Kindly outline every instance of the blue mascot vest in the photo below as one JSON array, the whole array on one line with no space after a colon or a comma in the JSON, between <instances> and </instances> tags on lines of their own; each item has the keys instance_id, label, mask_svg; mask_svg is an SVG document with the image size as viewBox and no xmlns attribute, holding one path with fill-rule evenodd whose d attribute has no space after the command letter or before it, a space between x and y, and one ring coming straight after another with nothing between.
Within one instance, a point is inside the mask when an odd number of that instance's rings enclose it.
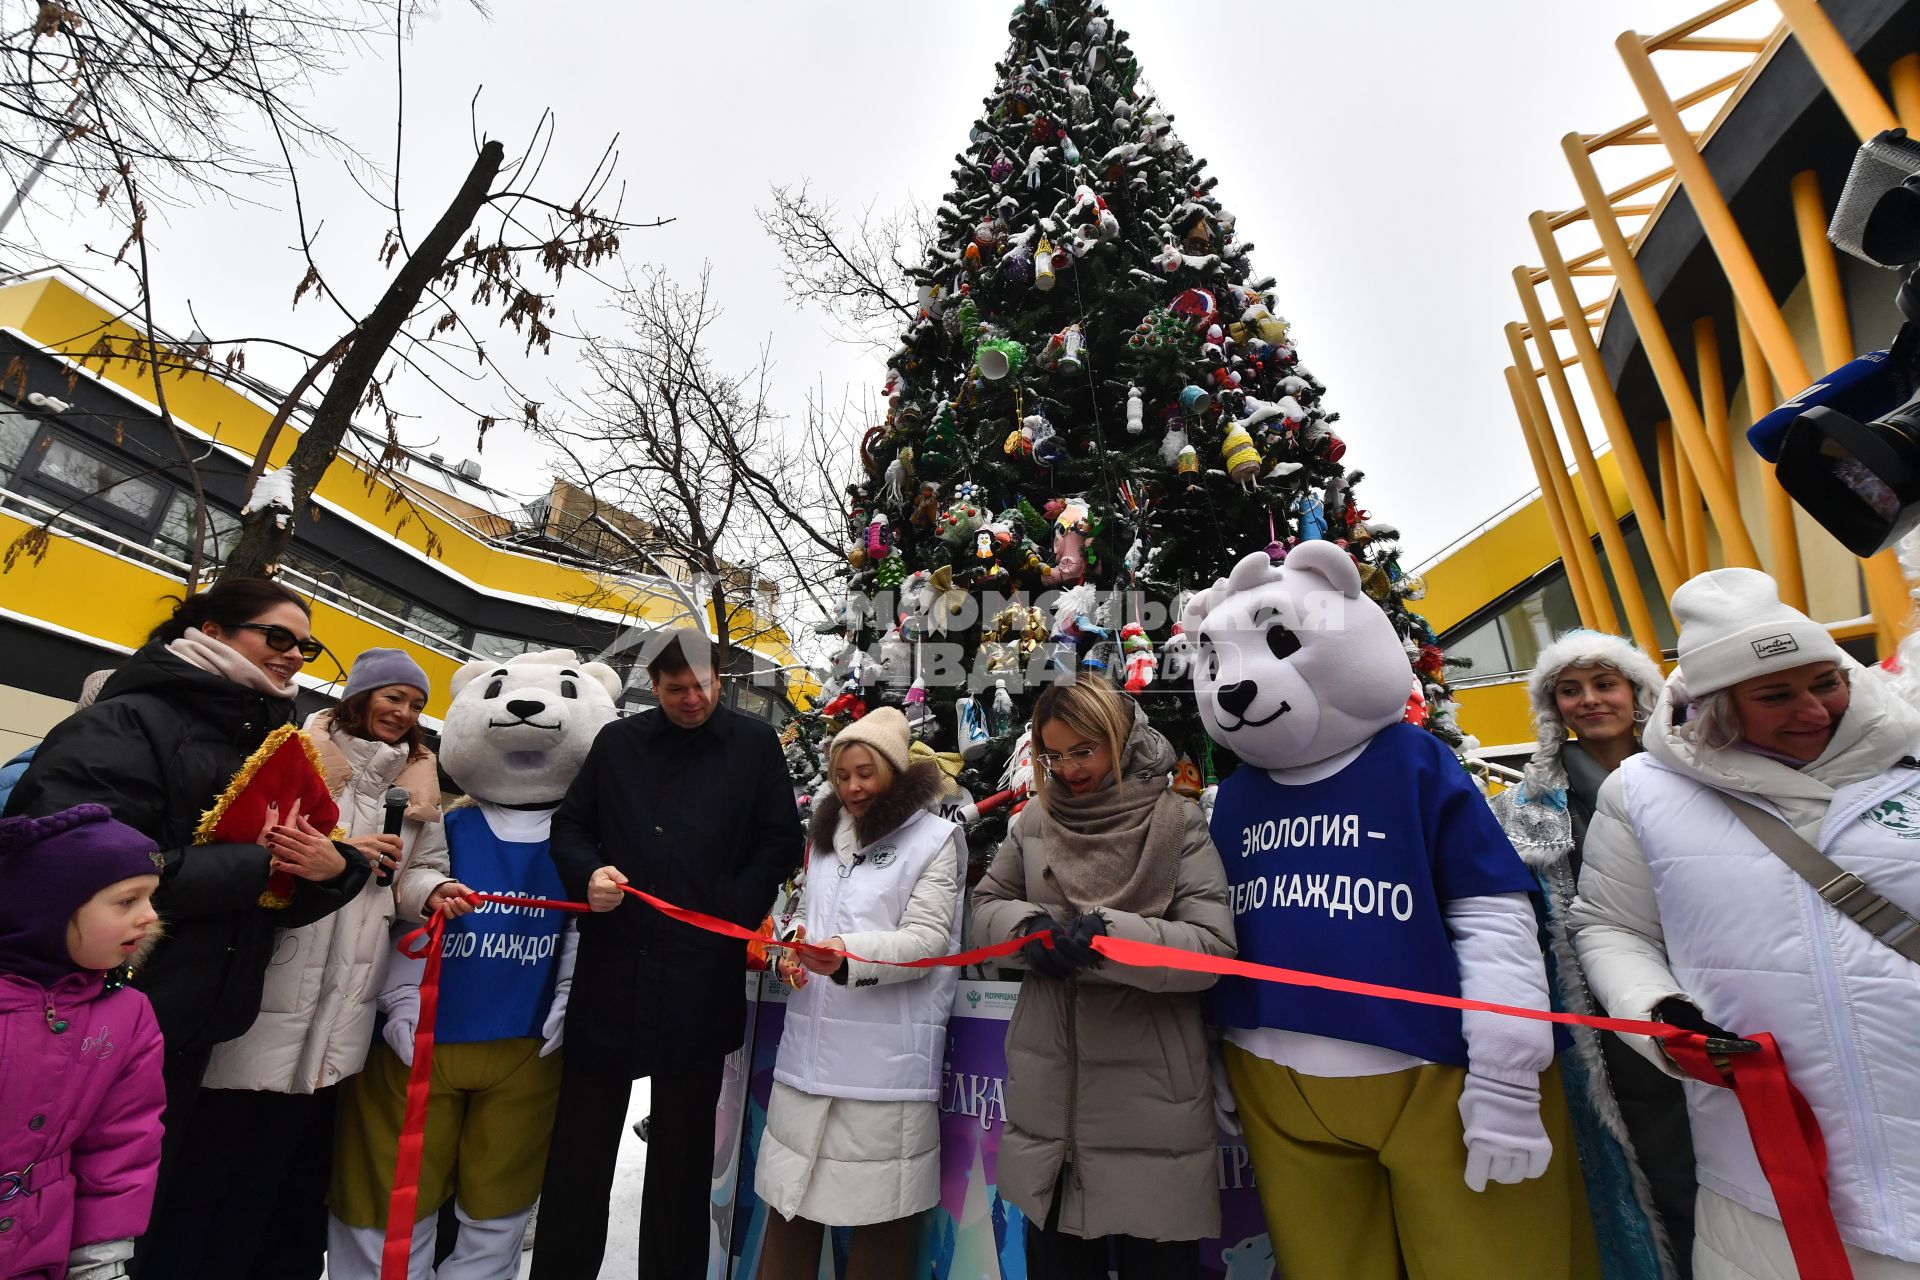
<instances>
[{"instance_id":1,"label":"blue mascot vest","mask_svg":"<svg viewBox=\"0 0 1920 1280\"><path fill-rule=\"evenodd\" d=\"M1458 997L1457 965L1443 916L1443 904L1454 899L1534 890L1534 881L1452 752L1426 731L1400 723L1382 730L1346 768L1321 782L1284 786L1256 767L1241 765L1220 787L1209 827L1231 882L1240 960ZM1459 1011L1227 976L1211 992L1212 1019L1229 1027L1273 1027L1379 1046L1435 1062L1467 1065Z\"/></svg>"},{"instance_id":2,"label":"blue mascot vest","mask_svg":"<svg viewBox=\"0 0 1920 1280\"><path fill-rule=\"evenodd\" d=\"M519 1037L539 1037L554 992L556 955L565 921L563 912L488 902L448 924L444 937L436 1039L442 1043L480 1042ZM497 838L479 808L458 808L446 814L445 823L453 877L482 893L557 900L565 895L549 853L549 841L513 842Z\"/></svg>"}]
</instances>

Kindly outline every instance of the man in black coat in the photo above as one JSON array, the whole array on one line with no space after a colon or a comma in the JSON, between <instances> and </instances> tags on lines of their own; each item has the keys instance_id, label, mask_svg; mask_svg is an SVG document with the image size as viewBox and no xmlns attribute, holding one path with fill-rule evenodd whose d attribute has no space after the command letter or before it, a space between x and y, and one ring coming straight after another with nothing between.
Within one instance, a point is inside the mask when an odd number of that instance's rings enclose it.
<instances>
[{"instance_id":1,"label":"man in black coat","mask_svg":"<svg viewBox=\"0 0 1920 1280\"><path fill-rule=\"evenodd\" d=\"M679 631L660 648L646 668L661 706L603 729L552 821L551 854L570 898L586 897L595 910L583 918L565 1025L563 1078L544 1183L532 1275L535 1280L595 1280L604 1252L610 1191L633 1078L651 1077L651 1111L639 1241L639 1275L645 1280L701 1280L707 1269L715 1116L725 1056L744 1042L746 945L673 920L620 890L626 883L678 905L754 928L766 916L779 883L801 863L803 838L783 753L771 726L720 706L711 642L697 632Z\"/></svg>"}]
</instances>

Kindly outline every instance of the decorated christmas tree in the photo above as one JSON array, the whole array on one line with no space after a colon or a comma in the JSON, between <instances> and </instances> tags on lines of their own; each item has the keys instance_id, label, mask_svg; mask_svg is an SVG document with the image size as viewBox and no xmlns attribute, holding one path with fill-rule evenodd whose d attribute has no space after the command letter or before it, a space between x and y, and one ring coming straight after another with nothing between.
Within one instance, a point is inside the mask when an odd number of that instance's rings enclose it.
<instances>
[{"instance_id":1,"label":"decorated christmas tree","mask_svg":"<svg viewBox=\"0 0 1920 1280\"><path fill-rule=\"evenodd\" d=\"M1186 757L1175 784L1197 795L1229 767L1202 730L1189 696L1190 639L1179 632L1177 602L1261 547L1277 560L1304 539L1333 539L1356 559L1366 591L1394 619L1409 656L1410 716L1456 745L1442 657L1425 622L1407 608L1423 587L1397 563L1397 532L1356 505L1358 482L1320 383L1300 359L1271 279L1259 277L1203 163L1181 143L1121 32L1094 0L1027 0L1012 16L1010 48L937 213L937 241L916 273L920 310L888 363L887 414L861 441L862 476L847 488L848 603L823 629L847 640L829 700L809 728L826 732L879 704L901 704L931 747L963 757L960 783L983 802L971 832L976 857L992 851L1031 774L1023 724L1041 684L1091 667L1127 689ZM791 756L803 781L818 758L798 731Z\"/></svg>"}]
</instances>

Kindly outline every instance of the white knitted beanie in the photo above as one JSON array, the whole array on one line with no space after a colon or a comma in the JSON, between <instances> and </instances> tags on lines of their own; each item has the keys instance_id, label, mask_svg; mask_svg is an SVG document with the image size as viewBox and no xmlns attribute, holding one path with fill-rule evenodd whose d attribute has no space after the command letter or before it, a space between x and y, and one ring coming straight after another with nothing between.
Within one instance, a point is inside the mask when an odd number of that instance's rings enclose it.
<instances>
[{"instance_id":1,"label":"white knitted beanie","mask_svg":"<svg viewBox=\"0 0 1920 1280\"><path fill-rule=\"evenodd\" d=\"M1672 598L1672 612L1680 627L1677 661L1689 697L1696 699L1754 677L1824 661L1843 662L1844 653L1823 626L1780 601L1775 580L1756 569L1726 568L1706 572L1681 585Z\"/></svg>"}]
</instances>

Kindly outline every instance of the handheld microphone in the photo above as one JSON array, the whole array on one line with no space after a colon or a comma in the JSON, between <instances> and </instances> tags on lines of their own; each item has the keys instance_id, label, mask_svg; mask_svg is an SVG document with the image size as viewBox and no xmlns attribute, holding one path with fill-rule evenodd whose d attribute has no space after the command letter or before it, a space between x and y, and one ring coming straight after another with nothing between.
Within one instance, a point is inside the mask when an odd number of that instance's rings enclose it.
<instances>
[{"instance_id":1,"label":"handheld microphone","mask_svg":"<svg viewBox=\"0 0 1920 1280\"><path fill-rule=\"evenodd\" d=\"M387 791L384 802L385 812L383 834L398 836L401 832L406 809L411 799L409 792L396 785ZM376 884L383 887L392 885L394 877L394 868L383 865L376 876Z\"/></svg>"},{"instance_id":2,"label":"handheld microphone","mask_svg":"<svg viewBox=\"0 0 1920 1280\"><path fill-rule=\"evenodd\" d=\"M1877 419L1899 407L1914 392L1913 371L1903 368L1887 349L1867 353L1830 372L1754 423L1746 433L1750 446L1769 462L1777 462L1789 428L1808 410L1817 407L1833 409L1863 423Z\"/></svg>"}]
</instances>

